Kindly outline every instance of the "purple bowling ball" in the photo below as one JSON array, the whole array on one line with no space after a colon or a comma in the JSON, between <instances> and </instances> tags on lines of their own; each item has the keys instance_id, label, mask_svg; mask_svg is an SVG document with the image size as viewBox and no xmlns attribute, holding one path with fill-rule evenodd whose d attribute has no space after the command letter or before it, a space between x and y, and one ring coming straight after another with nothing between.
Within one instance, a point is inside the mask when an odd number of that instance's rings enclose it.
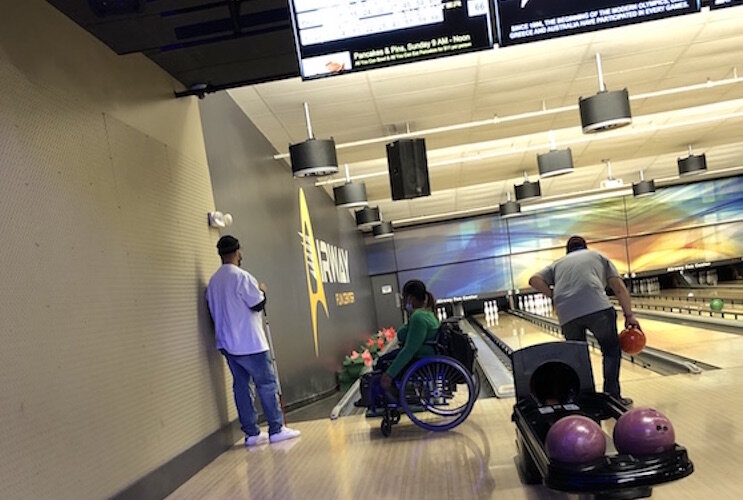
<instances>
[{"instance_id":1,"label":"purple bowling ball","mask_svg":"<svg viewBox=\"0 0 743 500\"><path fill-rule=\"evenodd\" d=\"M620 454L628 454L640 456L659 454L672 450L675 445L675 433L671 422L667 417L653 408L642 407L628 411L618 419L614 429L613 436L615 447Z\"/></svg>"},{"instance_id":2,"label":"purple bowling ball","mask_svg":"<svg viewBox=\"0 0 743 500\"><path fill-rule=\"evenodd\" d=\"M601 427L594 421L587 417L578 415L571 415L562 418L553 424L548 431L546 439L546 450L549 457L553 460L560 462L574 464L581 464L594 461L604 456L606 451L606 439Z\"/></svg>"}]
</instances>

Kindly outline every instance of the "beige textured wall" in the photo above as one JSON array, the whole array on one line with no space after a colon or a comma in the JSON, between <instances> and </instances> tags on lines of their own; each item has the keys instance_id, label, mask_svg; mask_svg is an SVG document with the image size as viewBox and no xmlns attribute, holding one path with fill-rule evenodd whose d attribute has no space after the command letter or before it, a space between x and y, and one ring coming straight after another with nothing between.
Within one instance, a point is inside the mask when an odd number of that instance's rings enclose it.
<instances>
[{"instance_id":1,"label":"beige textured wall","mask_svg":"<svg viewBox=\"0 0 743 500\"><path fill-rule=\"evenodd\" d=\"M118 56L42 0L5 1L0 22L0 309L0 498L102 498L117 492L235 418L228 377L221 359L214 350L211 330L202 296L206 280L219 264L213 249L219 234L206 226L206 212L214 208L197 102L193 98L177 100L171 96L176 84L165 72L142 56Z\"/></svg>"}]
</instances>

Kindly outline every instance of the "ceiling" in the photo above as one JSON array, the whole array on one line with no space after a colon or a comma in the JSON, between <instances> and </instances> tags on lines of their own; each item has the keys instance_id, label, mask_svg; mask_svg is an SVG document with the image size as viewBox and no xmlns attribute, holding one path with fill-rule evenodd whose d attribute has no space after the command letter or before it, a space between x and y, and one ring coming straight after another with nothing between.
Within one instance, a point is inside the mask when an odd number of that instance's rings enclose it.
<instances>
[{"instance_id":1,"label":"ceiling","mask_svg":"<svg viewBox=\"0 0 743 500\"><path fill-rule=\"evenodd\" d=\"M46 0L108 46L118 54L143 53L181 82L188 89L195 89L198 94L248 84L295 76L299 74L287 0Z\"/></svg>"},{"instance_id":2,"label":"ceiling","mask_svg":"<svg viewBox=\"0 0 743 500\"><path fill-rule=\"evenodd\" d=\"M607 177L607 165L601 160L609 158L613 177L623 179L626 184L639 181L640 170L660 183L677 175L676 159L692 144L696 153L706 152L709 171L719 173L743 165L743 79L735 80L738 65L743 77L743 7L735 7L546 41L304 82L299 77L228 90L234 99L280 153L286 153L289 145L307 139L302 102L309 104L314 136L335 138L340 164L348 163L352 179L366 182L370 203L379 205L383 218L398 225L468 213L493 211L527 172L531 181L537 178L536 154L549 151L549 133L552 129L558 147L571 147L576 167L574 173L542 180L543 198L593 190ZM462 124L475 121L487 122L439 133L425 133L432 193L429 197L405 201L391 201L385 146L389 134ZM629 89L634 124L614 131L587 135L581 131L577 100L597 93L598 87L595 54L600 53L607 90ZM344 175L318 179L328 190L344 182ZM344 148L345 143L378 138L378 143ZM679 91L658 95L646 94L670 89ZM710 82L695 89L680 88Z\"/></svg>"},{"instance_id":3,"label":"ceiling","mask_svg":"<svg viewBox=\"0 0 743 500\"><path fill-rule=\"evenodd\" d=\"M278 151L285 154L289 144L307 139L302 102L309 103L315 136L336 138L339 162L348 164L352 179L366 182L370 203L379 205L384 218L398 225L495 210L527 172L531 181L537 178L536 154L549 151L549 134L552 130L558 147L571 147L576 168L571 174L541 180L544 200L597 189L608 174L604 159L610 160L612 175L628 184L639 180L640 169L661 184L677 175L676 159L692 144L696 153L706 152L710 174L738 173L743 159L743 79L735 78L738 67L743 78L743 6L700 13L539 42L304 82L300 79L286 0L47 0L119 54L142 52L185 85L180 95L204 95L225 88ZM426 138L432 195L408 201L391 201L385 147L391 136L408 130ZM601 54L605 82L609 90L628 88L632 101L633 125L613 131L585 136L581 131L577 101L598 91L595 55ZM332 194L332 187L344 183L344 176L317 179ZM290 174L286 158L276 162ZM91 6L107 6L110 10L94 12ZM354 141L371 142L362 146L348 147ZM447 131L429 132L441 126Z\"/></svg>"}]
</instances>

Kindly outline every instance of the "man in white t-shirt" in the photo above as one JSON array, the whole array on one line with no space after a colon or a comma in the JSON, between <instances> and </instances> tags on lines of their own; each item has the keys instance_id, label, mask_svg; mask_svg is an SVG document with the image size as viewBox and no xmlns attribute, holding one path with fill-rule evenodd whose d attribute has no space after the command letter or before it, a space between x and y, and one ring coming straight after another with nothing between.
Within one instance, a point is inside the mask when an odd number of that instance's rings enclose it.
<instances>
[{"instance_id":1,"label":"man in white t-shirt","mask_svg":"<svg viewBox=\"0 0 743 500\"><path fill-rule=\"evenodd\" d=\"M632 405L632 399L620 397L619 376L621 353L617 329L617 314L605 291L606 287L610 287L616 296L623 312L626 327L633 326L639 328L640 324L632 312L630 297L625 285L613 263L601 253L588 249L585 240L579 236L571 236L566 245L567 255L557 260L531 277L529 283L536 290L548 297L552 297L563 334L567 340L586 341L586 330L590 330L599 343L603 357L604 391L618 398L626 405Z\"/></svg>"},{"instance_id":2,"label":"man in white t-shirt","mask_svg":"<svg viewBox=\"0 0 743 500\"><path fill-rule=\"evenodd\" d=\"M221 237L217 245L218 252L222 259L222 265L211 278L207 287L206 296L216 333L216 346L225 357L233 376L233 390L241 427L246 436L244 445L253 446L269 442L273 443L299 437L300 431L285 427L277 392L278 386L263 325L262 312L266 304L265 284L259 284L253 276L239 267L242 261L239 241L231 235ZM269 428L268 434L261 432L257 422L257 415L249 382L253 379Z\"/></svg>"}]
</instances>

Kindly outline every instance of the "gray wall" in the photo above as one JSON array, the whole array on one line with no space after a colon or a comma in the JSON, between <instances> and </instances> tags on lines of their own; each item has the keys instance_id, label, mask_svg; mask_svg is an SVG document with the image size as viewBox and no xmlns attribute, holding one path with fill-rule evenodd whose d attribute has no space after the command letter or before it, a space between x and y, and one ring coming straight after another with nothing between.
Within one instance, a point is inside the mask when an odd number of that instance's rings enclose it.
<instances>
[{"instance_id":1,"label":"gray wall","mask_svg":"<svg viewBox=\"0 0 743 500\"><path fill-rule=\"evenodd\" d=\"M120 57L42 0L8 2L0 19L0 225L0 441L0 499L75 499L104 498L115 494L219 430L236 417L231 400L229 374L213 346L213 335L203 300L204 284L218 265L213 251L219 233L207 227L205 217L214 206L197 99L173 99L177 84L155 64L140 55Z\"/></svg>"},{"instance_id":2,"label":"gray wall","mask_svg":"<svg viewBox=\"0 0 743 500\"><path fill-rule=\"evenodd\" d=\"M216 206L219 210L233 214L235 224L222 232L239 238L243 248L243 267L268 285L268 315L286 402L290 403L309 398L331 389L335 384L335 374L344 356L375 331L374 308L362 237L348 210L337 209L325 191L314 186L314 180L294 180L287 165L272 158L276 151L226 92L206 96L200 106L206 146ZM318 320L319 357L315 353L302 245L298 234L300 230L299 193L300 186L305 192L315 238L348 250L351 275L351 284L325 284L329 318L319 307ZM336 305L335 293L354 292L355 303L343 306Z\"/></svg>"}]
</instances>

